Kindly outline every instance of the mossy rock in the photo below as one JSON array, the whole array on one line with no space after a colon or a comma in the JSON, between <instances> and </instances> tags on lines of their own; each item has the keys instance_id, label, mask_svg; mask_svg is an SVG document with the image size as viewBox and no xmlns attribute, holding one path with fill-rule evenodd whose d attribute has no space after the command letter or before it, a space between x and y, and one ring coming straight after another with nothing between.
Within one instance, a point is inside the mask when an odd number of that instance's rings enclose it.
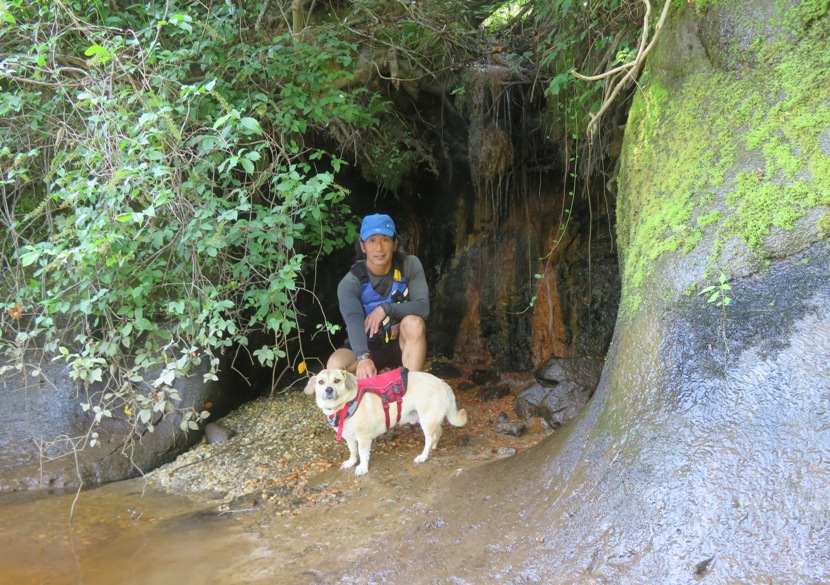
<instances>
[{"instance_id":1,"label":"mossy rock","mask_svg":"<svg viewBox=\"0 0 830 585\"><path fill-rule=\"evenodd\" d=\"M754 2L720 2L702 15L690 7L680 7L670 19L648 64L630 111L621 163L618 228L623 278L623 308L636 308L648 289L650 296L668 298L706 284L722 270L733 276L754 271L769 259L788 256L827 236L830 207L830 159L827 134L830 122L830 49L830 16L812 1L794 5L774 0ZM737 42L728 40L739 22L741 29Z\"/></svg>"}]
</instances>

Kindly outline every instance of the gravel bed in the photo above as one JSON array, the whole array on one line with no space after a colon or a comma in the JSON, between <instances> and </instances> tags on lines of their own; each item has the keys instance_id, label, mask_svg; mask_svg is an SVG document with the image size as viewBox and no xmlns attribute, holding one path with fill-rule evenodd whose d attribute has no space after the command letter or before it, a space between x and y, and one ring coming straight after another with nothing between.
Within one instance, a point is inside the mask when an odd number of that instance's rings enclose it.
<instances>
[{"instance_id":1,"label":"gravel bed","mask_svg":"<svg viewBox=\"0 0 830 585\"><path fill-rule=\"evenodd\" d=\"M236 434L226 442L209 444L204 442L148 475L151 485L169 491L206 499L221 500L229 510L234 506L255 505L261 501L275 506L279 513L290 512L325 501L336 503L341 494L336 490L307 488L308 478L326 470L347 457L348 448L335 442L333 432L315 404L313 398L300 392L293 391L273 398L261 398L244 405L218 422L233 430Z\"/></svg>"},{"instance_id":2,"label":"gravel bed","mask_svg":"<svg viewBox=\"0 0 830 585\"><path fill-rule=\"evenodd\" d=\"M321 504L336 505L348 498L353 489L361 490L352 473L336 469L349 455L345 442L336 442L335 433L311 397L298 390L290 390L271 398L260 398L244 405L217 422L235 432L234 436L225 442L209 444L202 442L170 463L147 475L151 487L203 500L217 502L220 511L228 513L271 507L277 515L296 514ZM512 414L514 395L509 395L497 400L482 400L479 394L480 386L468 383L469 374L462 378L446 379L455 389L459 406L468 410L468 424L460 429L444 423L444 436L432 460L434 465L441 465L440 461L460 467L474 465L486 460L512 455L539 442L545 433L531 431L522 437L508 437L494 432L495 423L501 413ZM379 436L372 445L372 460L395 461L392 468L406 474L412 460L423 448L423 436L419 426L404 425L390 433L391 441ZM513 389L526 382L523 378Z\"/></svg>"}]
</instances>

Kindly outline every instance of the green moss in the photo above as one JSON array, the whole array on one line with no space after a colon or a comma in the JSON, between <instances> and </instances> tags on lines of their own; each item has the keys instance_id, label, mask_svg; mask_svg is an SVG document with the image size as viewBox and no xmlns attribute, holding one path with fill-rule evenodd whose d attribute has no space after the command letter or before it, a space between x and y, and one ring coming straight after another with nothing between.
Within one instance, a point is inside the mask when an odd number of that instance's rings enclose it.
<instances>
[{"instance_id":1,"label":"green moss","mask_svg":"<svg viewBox=\"0 0 830 585\"><path fill-rule=\"evenodd\" d=\"M774 225L789 231L812 208L830 204L830 158L821 148L818 136L830 126L830 55L826 40L830 35L830 21L824 0L787 12L787 23L811 23L795 37L779 38L776 43L755 44L759 51L754 67L738 71L699 70L678 80L668 72L652 72L650 82L632 103L622 160L618 222L624 284L622 308L638 306L640 291L661 255L682 250L688 252L701 242L706 232L716 235L710 255L712 265L718 261L725 242L735 236L763 256L763 243Z\"/></svg>"},{"instance_id":2,"label":"green moss","mask_svg":"<svg viewBox=\"0 0 830 585\"><path fill-rule=\"evenodd\" d=\"M830 0L802 0L798 10L793 10L786 13L787 24L792 28L808 27L814 20L830 15Z\"/></svg>"},{"instance_id":3,"label":"green moss","mask_svg":"<svg viewBox=\"0 0 830 585\"><path fill-rule=\"evenodd\" d=\"M693 2L695 9L698 14L704 14L708 11L710 7L718 4L722 0L697 0Z\"/></svg>"},{"instance_id":4,"label":"green moss","mask_svg":"<svg viewBox=\"0 0 830 585\"><path fill-rule=\"evenodd\" d=\"M716 224L720 220L722 216L722 212L719 210L714 210L706 214L699 216L696 220L697 225L702 228L712 225Z\"/></svg>"}]
</instances>

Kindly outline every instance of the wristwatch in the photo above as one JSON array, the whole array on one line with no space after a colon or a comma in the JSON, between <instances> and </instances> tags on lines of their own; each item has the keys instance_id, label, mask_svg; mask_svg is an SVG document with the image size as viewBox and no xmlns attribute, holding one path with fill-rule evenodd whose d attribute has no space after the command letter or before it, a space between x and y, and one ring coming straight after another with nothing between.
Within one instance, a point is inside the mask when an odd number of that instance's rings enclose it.
<instances>
[{"instance_id":1,"label":"wristwatch","mask_svg":"<svg viewBox=\"0 0 830 585\"><path fill-rule=\"evenodd\" d=\"M362 361L366 359L371 359L371 356L372 357L370 352L367 351L362 353L356 357L356 361L358 362Z\"/></svg>"}]
</instances>

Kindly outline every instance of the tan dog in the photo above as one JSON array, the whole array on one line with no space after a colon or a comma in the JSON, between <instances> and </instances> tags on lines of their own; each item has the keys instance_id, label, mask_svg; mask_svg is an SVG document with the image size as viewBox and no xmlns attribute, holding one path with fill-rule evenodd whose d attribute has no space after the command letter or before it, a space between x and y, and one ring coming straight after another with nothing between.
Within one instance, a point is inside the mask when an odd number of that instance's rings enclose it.
<instances>
[{"instance_id":1,"label":"tan dog","mask_svg":"<svg viewBox=\"0 0 830 585\"><path fill-rule=\"evenodd\" d=\"M445 417L453 426L462 427L468 422L465 409L458 410L453 390L442 380L426 372L408 372L408 383L406 393L402 396L400 420L398 420L398 403L392 401L389 406L390 428L402 424L419 422L424 433L425 441L424 451L413 460L416 464L427 460L431 450L436 448L442 433L442 424ZM366 474L368 469L372 439L386 432L386 418L381 397L366 391L352 415L343 420L342 435L348 443L350 458L341 464L341 469L349 469L359 462L355 474L359 476ZM306 394L315 394L317 404L328 417L335 415L358 396L357 378L346 370L324 370L309 381L305 389Z\"/></svg>"}]
</instances>

